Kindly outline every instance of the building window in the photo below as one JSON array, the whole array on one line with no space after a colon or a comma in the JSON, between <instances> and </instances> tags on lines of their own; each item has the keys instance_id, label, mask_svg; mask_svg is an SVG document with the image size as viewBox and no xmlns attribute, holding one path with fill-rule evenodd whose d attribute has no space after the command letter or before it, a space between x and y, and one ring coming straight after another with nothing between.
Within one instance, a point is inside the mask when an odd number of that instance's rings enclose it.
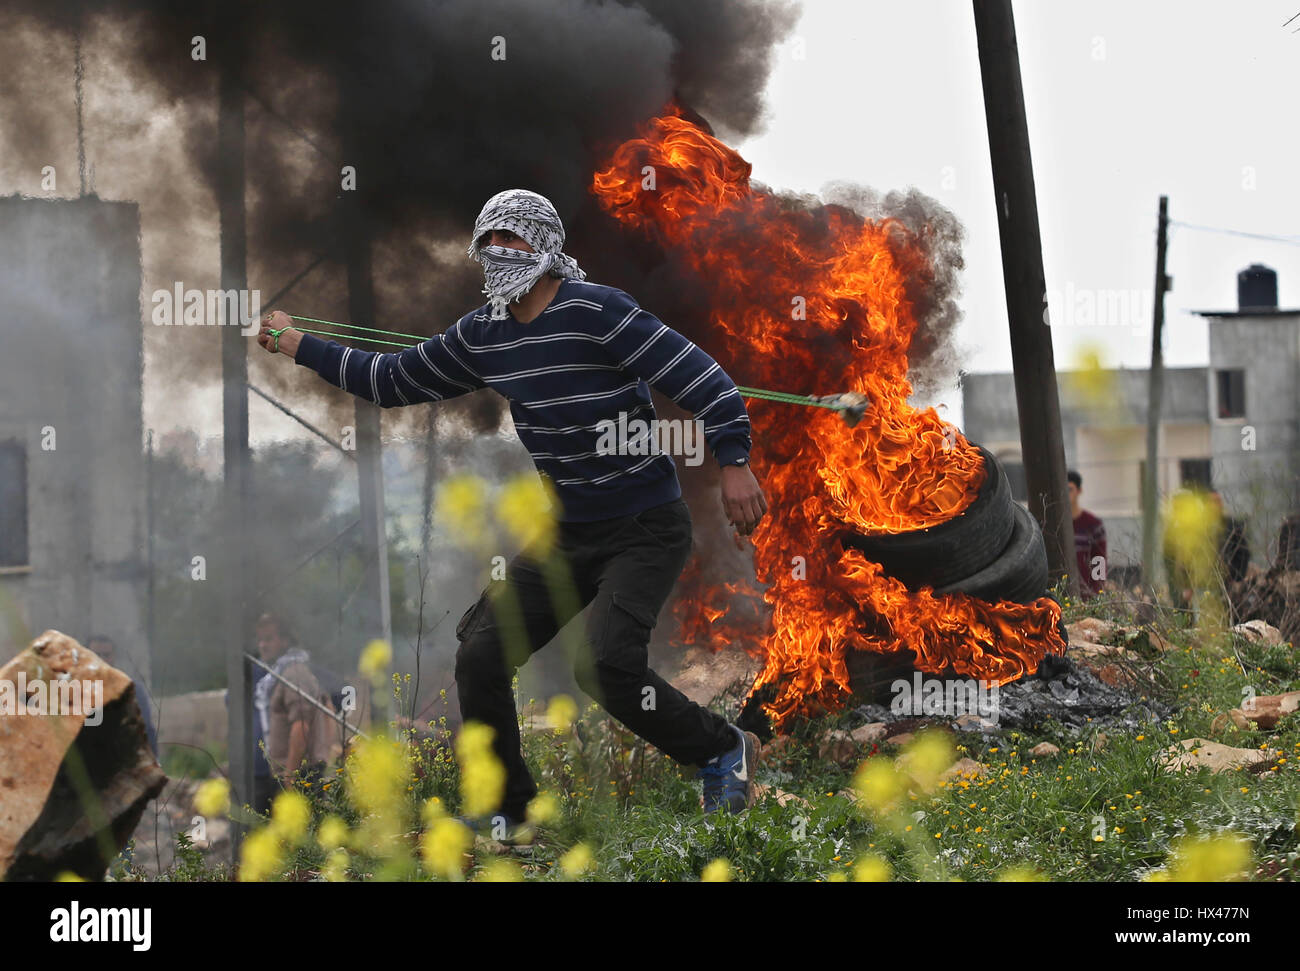
<instances>
[{"instance_id":1,"label":"building window","mask_svg":"<svg viewBox=\"0 0 1300 971\"><path fill-rule=\"evenodd\" d=\"M1218 414L1219 419L1246 418L1246 390L1245 371L1241 369L1216 370L1216 379Z\"/></svg>"},{"instance_id":2,"label":"building window","mask_svg":"<svg viewBox=\"0 0 1300 971\"><path fill-rule=\"evenodd\" d=\"M1206 458L1179 459L1180 478L1181 484L1184 488L1196 488L1206 491L1212 490L1211 465L1211 459Z\"/></svg>"},{"instance_id":3,"label":"building window","mask_svg":"<svg viewBox=\"0 0 1300 971\"><path fill-rule=\"evenodd\" d=\"M0 442L0 567L28 566L28 514L26 452L22 442Z\"/></svg>"}]
</instances>

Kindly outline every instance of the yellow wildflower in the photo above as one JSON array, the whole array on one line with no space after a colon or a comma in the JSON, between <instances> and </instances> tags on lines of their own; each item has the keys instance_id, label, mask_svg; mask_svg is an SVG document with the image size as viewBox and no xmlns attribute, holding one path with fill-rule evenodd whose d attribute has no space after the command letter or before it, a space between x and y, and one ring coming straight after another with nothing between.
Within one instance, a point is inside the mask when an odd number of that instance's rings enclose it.
<instances>
[{"instance_id":1,"label":"yellow wildflower","mask_svg":"<svg viewBox=\"0 0 1300 971\"><path fill-rule=\"evenodd\" d=\"M577 717L578 707L575 701L568 695L561 694L553 697L548 704L546 716L548 724L557 732L566 732Z\"/></svg>"},{"instance_id":2,"label":"yellow wildflower","mask_svg":"<svg viewBox=\"0 0 1300 971\"><path fill-rule=\"evenodd\" d=\"M998 882L1044 882L1046 878L1039 872L1028 866L1017 866L1008 869L999 874L997 878Z\"/></svg>"},{"instance_id":3,"label":"yellow wildflower","mask_svg":"<svg viewBox=\"0 0 1300 971\"><path fill-rule=\"evenodd\" d=\"M311 811L309 801L299 792L285 791L276 796L273 803L271 820L269 827L276 837L290 844L297 844L306 833L310 820Z\"/></svg>"},{"instance_id":4,"label":"yellow wildflower","mask_svg":"<svg viewBox=\"0 0 1300 971\"><path fill-rule=\"evenodd\" d=\"M469 828L455 819L443 818L434 822L421 838L422 857L426 867L435 874L449 880L462 879L467 861L466 856L473 844L473 834Z\"/></svg>"},{"instance_id":5,"label":"yellow wildflower","mask_svg":"<svg viewBox=\"0 0 1300 971\"><path fill-rule=\"evenodd\" d=\"M337 816L331 815L322 820L317 831L317 841L321 848L328 851L333 850L346 845L348 840L348 828L345 822Z\"/></svg>"},{"instance_id":6,"label":"yellow wildflower","mask_svg":"<svg viewBox=\"0 0 1300 971\"><path fill-rule=\"evenodd\" d=\"M558 817L560 810L559 800L554 794L547 792L541 792L527 806L526 817L527 821L535 825L543 825Z\"/></svg>"},{"instance_id":7,"label":"yellow wildflower","mask_svg":"<svg viewBox=\"0 0 1300 971\"><path fill-rule=\"evenodd\" d=\"M391 647L385 640L375 639L368 643L361 654L358 667L359 672L372 680L381 679L392 661Z\"/></svg>"},{"instance_id":8,"label":"yellow wildflower","mask_svg":"<svg viewBox=\"0 0 1300 971\"><path fill-rule=\"evenodd\" d=\"M533 473L524 473L508 481L501 491L497 505L497 515L513 539L524 545L531 545L542 552L549 549L553 542L556 530L554 498L540 477Z\"/></svg>"},{"instance_id":9,"label":"yellow wildflower","mask_svg":"<svg viewBox=\"0 0 1300 971\"><path fill-rule=\"evenodd\" d=\"M328 882L345 882L347 877L346 873L349 860L348 852L337 848L328 855L322 874Z\"/></svg>"},{"instance_id":10,"label":"yellow wildflower","mask_svg":"<svg viewBox=\"0 0 1300 971\"><path fill-rule=\"evenodd\" d=\"M205 781L196 792L193 802L195 810L200 814L206 817L213 817L224 816L230 809L230 785L228 780L224 778L217 778Z\"/></svg>"},{"instance_id":11,"label":"yellow wildflower","mask_svg":"<svg viewBox=\"0 0 1300 971\"><path fill-rule=\"evenodd\" d=\"M578 843L561 857L559 861L562 872L571 877L578 877L591 867L593 860L592 850L586 843Z\"/></svg>"},{"instance_id":12,"label":"yellow wildflower","mask_svg":"<svg viewBox=\"0 0 1300 971\"><path fill-rule=\"evenodd\" d=\"M853 878L855 882L888 882L892 877L892 868L886 859L876 854L869 854L856 862L853 867Z\"/></svg>"},{"instance_id":13,"label":"yellow wildflower","mask_svg":"<svg viewBox=\"0 0 1300 971\"><path fill-rule=\"evenodd\" d=\"M701 882L730 882L732 878L732 867L728 860L722 858L718 858L709 863L702 872L700 878Z\"/></svg>"},{"instance_id":14,"label":"yellow wildflower","mask_svg":"<svg viewBox=\"0 0 1300 971\"><path fill-rule=\"evenodd\" d=\"M279 840L273 831L268 827L254 831L246 837L241 848L241 861L238 879L242 882L257 882L264 881L276 874L282 863L282 848Z\"/></svg>"},{"instance_id":15,"label":"yellow wildflower","mask_svg":"<svg viewBox=\"0 0 1300 971\"><path fill-rule=\"evenodd\" d=\"M950 737L945 731L922 731L906 748L899 760L905 762L907 770L920 787L927 790L933 788L938 781L941 773L953 764L955 756Z\"/></svg>"},{"instance_id":16,"label":"yellow wildflower","mask_svg":"<svg viewBox=\"0 0 1300 971\"><path fill-rule=\"evenodd\" d=\"M380 736L358 739L347 764L349 779L349 791L353 802L364 814L396 816L400 813L410 775L405 746Z\"/></svg>"},{"instance_id":17,"label":"yellow wildflower","mask_svg":"<svg viewBox=\"0 0 1300 971\"><path fill-rule=\"evenodd\" d=\"M494 734L492 727L476 722L466 722L456 742L456 754L460 769L460 787L464 811L471 817L485 816L499 807L505 788L505 769L490 745Z\"/></svg>"},{"instance_id":18,"label":"yellow wildflower","mask_svg":"<svg viewBox=\"0 0 1300 971\"><path fill-rule=\"evenodd\" d=\"M871 758L861 763L852 780L852 786L857 793L861 802L869 808L878 812L887 810L906 790L906 780L891 761L883 758Z\"/></svg>"},{"instance_id":19,"label":"yellow wildflower","mask_svg":"<svg viewBox=\"0 0 1300 971\"><path fill-rule=\"evenodd\" d=\"M1203 837L1184 837L1175 844L1165 871L1148 878L1155 881L1194 882L1216 882L1244 879L1252 863L1252 854L1249 842L1240 836L1228 833Z\"/></svg>"},{"instance_id":20,"label":"yellow wildflower","mask_svg":"<svg viewBox=\"0 0 1300 971\"><path fill-rule=\"evenodd\" d=\"M486 483L474 475L459 475L446 480L440 485L436 499L434 516L436 521L464 546L477 547L487 538L486 493Z\"/></svg>"},{"instance_id":21,"label":"yellow wildflower","mask_svg":"<svg viewBox=\"0 0 1300 971\"><path fill-rule=\"evenodd\" d=\"M480 872L476 882L523 882L523 875L518 866L509 860L497 858L485 865Z\"/></svg>"}]
</instances>

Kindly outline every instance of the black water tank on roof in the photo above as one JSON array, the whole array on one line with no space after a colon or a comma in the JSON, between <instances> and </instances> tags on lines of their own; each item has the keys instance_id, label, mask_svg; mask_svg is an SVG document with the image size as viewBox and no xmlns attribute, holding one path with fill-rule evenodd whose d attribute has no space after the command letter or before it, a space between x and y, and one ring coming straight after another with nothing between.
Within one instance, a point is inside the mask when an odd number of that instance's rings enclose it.
<instances>
[{"instance_id":1,"label":"black water tank on roof","mask_svg":"<svg viewBox=\"0 0 1300 971\"><path fill-rule=\"evenodd\" d=\"M1261 264L1253 264L1238 273L1238 297L1239 311L1260 310L1276 310L1278 305L1277 286L1277 275L1274 270Z\"/></svg>"}]
</instances>

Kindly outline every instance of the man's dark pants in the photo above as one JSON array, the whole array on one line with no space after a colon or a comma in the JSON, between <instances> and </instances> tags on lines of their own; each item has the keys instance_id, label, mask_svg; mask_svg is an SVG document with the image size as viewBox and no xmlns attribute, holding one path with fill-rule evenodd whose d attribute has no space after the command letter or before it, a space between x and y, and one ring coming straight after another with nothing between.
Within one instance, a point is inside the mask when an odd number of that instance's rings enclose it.
<instances>
[{"instance_id":1,"label":"man's dark pants","mask_svg":"<svg viewBox=\"0 0 1300 971\"><path fill-rule=\"evenodd\" d=\"M549 555L526 549L509 564L506 579L493 583L462 619L456 633L462 642L456 657L456 678L463 719L485 723L494 729L494 749L508 771L502 812L518 820L537 791L523 758L512 688L513 673L532 653L546 645L585 605L592 604L586 630L589 654L580 653L574 671L579 685L621 723L680 763L699 766L737 745L735 734L723 718L694 703L648 668L648 643L658 615L685 564L691 548L691 520L686 504L680 499L631 516L588 523L561 523Z\"/></svg>"}]
</instances>

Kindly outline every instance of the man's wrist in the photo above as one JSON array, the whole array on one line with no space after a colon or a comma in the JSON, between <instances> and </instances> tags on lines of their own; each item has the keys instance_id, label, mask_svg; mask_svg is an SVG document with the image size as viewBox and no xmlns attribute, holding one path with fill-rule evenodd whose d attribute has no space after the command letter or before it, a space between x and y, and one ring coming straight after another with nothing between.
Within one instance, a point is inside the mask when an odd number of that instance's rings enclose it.
<instances>
[{"instance_id":1,"label":"man's wrist","mask_svg":"<svg viewBox=\"0 0 1300 971\"><path fill-rule=\"evenodd\" d=\"M297 364L319 373L324 359L326 350L329 346L329 342L312 334L299 332L299 340L294 359Z\"/></svg>"},{"instance_id":2,"label":"man's wrist","mask_svg":"<svg viewBox=\"0 0 1300 971\"><path fill-rule=\"evenodd\" d=\"M747 467L749 463L749 451L742 443L732 440L726 440L718 444L714 453L719 465L725 468L733 466Z\"/></svg>"},{"instance_id":3,"label":"man's wrist","mask_svg":"<svg viewBox=\"0 0 1300 971\"><path fill-rule=\"evenodd\" d=\"M303 336L301 332L293 328L287 328L280 335L278 345L280 352L289 356L295 358Z\"/></svg>"}]
</instances>

